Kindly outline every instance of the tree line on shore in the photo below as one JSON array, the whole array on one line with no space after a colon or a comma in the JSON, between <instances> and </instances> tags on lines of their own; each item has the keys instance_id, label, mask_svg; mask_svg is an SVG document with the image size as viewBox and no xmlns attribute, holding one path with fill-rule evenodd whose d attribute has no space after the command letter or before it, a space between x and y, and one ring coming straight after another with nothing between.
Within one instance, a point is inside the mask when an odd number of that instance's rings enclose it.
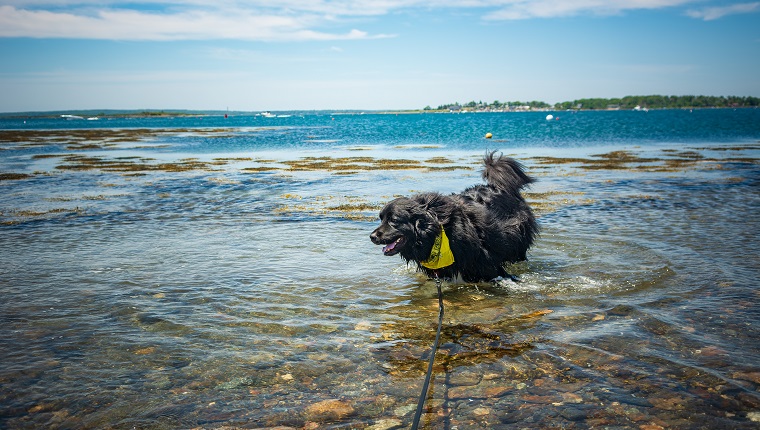
<instances>
[{"instance_id":1,"label":"tree line on shore","mask_svg":"<svg viewBox=\"0 0 760 430\"><path fill-rule=\"evenodd\" d=\"M542 101L536 101L524 102L520 101L504 102L496 101L489 103L471 101L465 104L456 103L441 105L436 109L426 106L424 110L527 110L554 109L559 110L578 109L597 110L620 109L634 109L638 107L644 109L712 108L733 108L756 107L760 106L760 98L749 96L695 96L691 95L679 96L649 95L645 96L627 96L620 98L587 98L562 102L551 105Z\"/></svg>"}]
</instances>

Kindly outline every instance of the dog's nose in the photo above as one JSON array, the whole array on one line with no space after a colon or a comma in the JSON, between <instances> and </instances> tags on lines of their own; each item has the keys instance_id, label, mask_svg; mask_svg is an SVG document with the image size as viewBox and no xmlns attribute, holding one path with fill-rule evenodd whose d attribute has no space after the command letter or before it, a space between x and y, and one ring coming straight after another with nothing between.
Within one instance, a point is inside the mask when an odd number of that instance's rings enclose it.
<instances>
[{"instance_id":1,"label":"dog's nose","mask_svg":"<svg viewBox=\"0 0 760 430\"><path fill-rule=\"evenodd\" d=\"M377 242L382 235L382 233L377 231L373 231L375 232L371 233L370 238L373 243L377 243Z\"/></svg>"}]
</instances>

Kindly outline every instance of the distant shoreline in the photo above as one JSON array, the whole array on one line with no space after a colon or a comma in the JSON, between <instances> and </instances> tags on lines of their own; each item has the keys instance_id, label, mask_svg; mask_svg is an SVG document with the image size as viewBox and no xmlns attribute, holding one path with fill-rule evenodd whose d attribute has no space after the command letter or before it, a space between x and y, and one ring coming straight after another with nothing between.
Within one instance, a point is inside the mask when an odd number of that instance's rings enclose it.
<instances>
[{"instance_id":1,"label":"distant shoreline","mask_svg":"<svg viewBox=\"0 0 760 430\"><path fill-rule=\"evenodd\" d=\"M715 106L700 107L684 107L644 108L640 109L616 108L597 109L589 108L572 108L560 109L553 107L510 109L462 109L458 110L444 109L410 109L388 110L347 110L343 111L327 110L292 110L270 111L274 113L305 116L310 115L322 115L329 116L375 114L393 115L404 114L463 114L496 113L556 112L606 112L623 111L692 110L725 109L755 109L759 106L739 106L735 107ZM128 111L88 110L82 111L73 110L69 111L62 111L0 112L0 119L59 118L73 120L103 119L114 118L157 118L180 117L217 117L227 115L231 117L250 116L261 116L261 111L232 111L228 112L210 111L169 111L163 110L134 112Z\"/></svg>"},{"instance_id":2,"label":"distant shoreline","mask_svg":"<svg viewBox=\"0 0 760 430\"><path fill-rule=\"evenodd\" d=\"M637 111L637 109L611 108L603 109L573 109L571 108L565 109L552 108L539 108L508 110L467 110L455 111L434 109L426 110L419 110L378 111L371 113L380 114L468 114L491 113L516 113L539 112L594 112ZM757 106L746 106L744 107L696 107L670 108L652 108L638 109L642 111L683 110L712 110L723 109L727 110L746 109L757 109Z\"/></svg>"}]
</instances>

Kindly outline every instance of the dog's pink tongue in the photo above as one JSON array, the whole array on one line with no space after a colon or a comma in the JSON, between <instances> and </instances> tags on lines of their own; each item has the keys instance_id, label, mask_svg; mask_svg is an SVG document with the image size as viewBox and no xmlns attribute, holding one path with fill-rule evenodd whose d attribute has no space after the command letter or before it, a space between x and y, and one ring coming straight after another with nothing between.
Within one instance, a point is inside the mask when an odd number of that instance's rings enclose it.
<instances>
[{"instance_id":1,"label":"dog's pink tongue","mask_svg":"<svg viewBox=\"0 0 760 430\"><path fill-rule=\"evenodd\" d=\"M394 242L392 243L387 245L383 247L383 252L386 253L387 253L393 250L397 244L399 242Z\"/></svg>"}]
</instances>

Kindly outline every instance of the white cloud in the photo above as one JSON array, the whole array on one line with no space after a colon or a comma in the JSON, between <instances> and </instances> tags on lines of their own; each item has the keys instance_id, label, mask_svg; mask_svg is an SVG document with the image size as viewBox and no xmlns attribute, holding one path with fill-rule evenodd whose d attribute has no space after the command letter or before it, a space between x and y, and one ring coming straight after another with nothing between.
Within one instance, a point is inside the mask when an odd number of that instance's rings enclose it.
<instances>
[{"instance_id":1,"label":"white cloud","mask_svg":"<svg viewBox=\"0 0 760 430\"><path fill-rule=\"evenodd\" d=\"M348 40L393 37L385 34L371 35L364 31L353 29L347 32L324 32L313 29L320 27L325 18L315 15L304 14L296 15L263 13L241 9L234 10L200 9L191 8L187 10L167 12L145 11L130 9L85 9L68 11L20 9L8 5L0 7L0 37L72 38L126 40L179 40L224 39L268 41L297 40Z\"/></svg>"},{"instance_id":2,"label":"white cloud","mask_svg":"<svg viewBox=\"0 0 760 430\"><path fill-rule=\"evenodd\" d=\"M394 37L388 34L372 34L360 29L349 29L357 22L373 17L397 14L411 10L431 11L467 9L480 14L485 20L507 20L562 17L581 15L614 15L636 10L658 9L704 2L702 0L440 0L433 2L426 0L280 0L275 2L265 0L4 0L0 10L0 37L69 38L123 40L184 40L229 39L255 41L349 40ZM760 1L729 6L711 7L688 11L689 16L706 20L715 19L729 14L750 12L760 8Z\"/></svg>"},{"instance_id":3,"label":"white cloud","mask_svg":"<svg viewBox=\"0 0 760 430\"><path fill-rule=\"evenodd\" d=\"M750 3L745 3L716 7L708 7L700 9L693 9L686 12L688 16L706 21L715 20L728 15L750 13L760 10L760 2L754 2Z\"/></svg>"},{"instance_id":4,"label":"white cloud","mask_svg":"<svg viewBox=\"0 0 760 430\"><path fill-rule=\"evenodd\" d=\"M656 9L677 6L693 2L696 0L576 0L559 2L552 0L513 0L509 1L503 1L501 7L485 16L489 20L514 20L536 18L548 18L573 16L585 14L598 15L616 15L633 10Z\"/></svg>"}]
</instances>

